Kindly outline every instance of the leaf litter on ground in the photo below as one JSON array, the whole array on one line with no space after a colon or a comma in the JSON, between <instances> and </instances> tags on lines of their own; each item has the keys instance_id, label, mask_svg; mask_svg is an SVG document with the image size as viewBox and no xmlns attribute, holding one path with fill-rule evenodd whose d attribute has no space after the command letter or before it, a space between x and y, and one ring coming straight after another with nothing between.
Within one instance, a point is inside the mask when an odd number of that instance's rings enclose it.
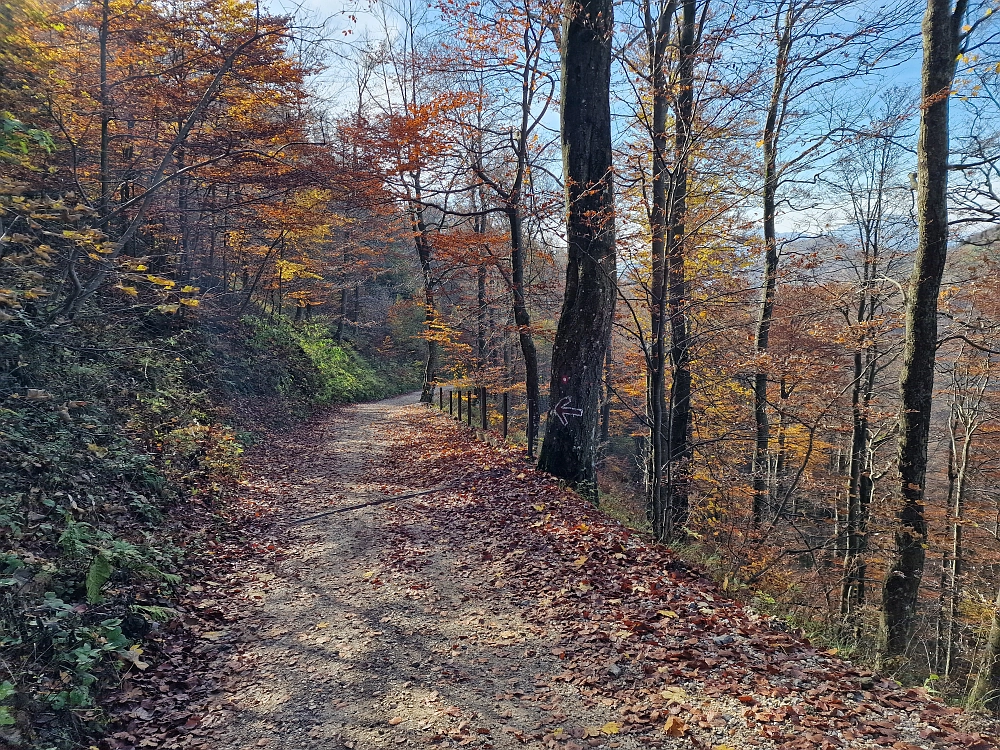
<instances>
[{"instance_id":1,"label":"leaf litter on ground","mask_svg":"<svg viewBox=\"0 0 1000 750\"><path fill-rule=\"evenodd\" d=\"M464 589L471 603L516 602L525 622L522 628L469 624L470 632L488 648L532 646L543 633L553 645L546 655L524 650L521 663L554 658L560 671L537 674L532 697L520 689L503 698L530 700L550 713L530 726L474 726L457 705L440 707L438 692L425 693L424 710L434 712L418 723L390 712L381 721L387 732L417 732L431 746L492 746L507 737L520 744L578 750L588 746L793 749L834 748L981 750L998 747L992 727L938 701L922 689L904 687L816 647L778 622L728 599L703 573L680 562L669 550L622 526L526 463L517 449L480 442L475 431L422 407L409 406L393 412L391 447L369 467L368 486L390 495L455 482L451 489L370 511L394 541L380 547L380 567L355 574L359 585L377 588L400 580L416 598L430 585L418 579L437 551L448 551L463 567L486 575L495 585ZM286 450L317 451L329 438L329 419L318 418L277 442L266 441L253 457L253 473L238 504L212 516L212 543L192 553L191 584L174 618L141 657L151 668L129 670L115 699L113 728L101 750L129 750L140 747L215 749L241 713L233 691L240 680L267 680L274 670L305 670L309 665L293 658L280 665L256 663L244 653L265 635L254 613L283 574L287 524L300 508ZM589 717L562 714L557 690L617 718L594 724ZM436 674L442 685L466 682L472 666L461 664L462 649L452 649L452 665ZM192 512L180 522L193 538L206 538L206 513ZM307 633L327 639L326 621L302 624ZM360 749L366 745L342 732L335 746ZM433 529L433 539L416 537L413 528ZM276 628L267 637L280 637L287 629Z\"/></svg>"}]
</instances>

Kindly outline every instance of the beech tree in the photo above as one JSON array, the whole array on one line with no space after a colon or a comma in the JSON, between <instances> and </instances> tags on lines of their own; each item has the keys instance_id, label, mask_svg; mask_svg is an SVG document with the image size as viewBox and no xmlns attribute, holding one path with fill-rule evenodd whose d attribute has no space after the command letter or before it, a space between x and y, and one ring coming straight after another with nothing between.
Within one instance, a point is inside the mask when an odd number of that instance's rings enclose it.
<instances>
[{"instance_id":1,"label":"beech tree","mask_svg":"<svg viewBox=\"0 0 1000 750\"><path fill-rule=\"evenodd\" d=\"M895 548L882 589L882 614L879 652L882 660L904 654L915 622L919 588L924 568L927 525L924 510L926 487L928 437L931 419L937 332L938 297L948 249L948 213L949 105L958 56L961 50L967 0L928 0L922 26L923 52L917 168L916 215L919 235L905 308L905 329L901 371L897 469L901 504L894 534Z\"/></svg>"},{"instance_id":2,"label":"beech tree","mask_svg":"<svg viewBox=\"0 0 1000 750\"><path fill-rule=\"evenodd\" d=\"M567 271L563 304L553 348L549 414L539 460L539 468L564 479L589 498L597 500L596 471L597 435L603 366L610 337L617 292L610 94L612 37L614 29L613 4L608 0L583 0L565 5L561 43L562 71L561 125L566 206Z\"/></svg>"}]
</instances>

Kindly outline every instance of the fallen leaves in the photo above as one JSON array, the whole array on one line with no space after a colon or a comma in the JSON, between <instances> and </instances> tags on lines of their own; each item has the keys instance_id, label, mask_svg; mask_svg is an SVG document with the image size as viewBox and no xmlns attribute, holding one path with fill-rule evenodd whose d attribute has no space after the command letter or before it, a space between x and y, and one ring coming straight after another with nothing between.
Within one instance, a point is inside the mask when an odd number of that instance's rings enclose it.
<instances>
[{"instance_id":1,"label":"fallen leaves","mask_svg":"<svg viewBox=\"0 0 1000 750\"><path fill-rule=\"evenodd\" d=\"M680 737L687 733L688 729L687 725L682 720L675 716L672 716L668 718L663 727L664 732L669 736L674 737Z\"/></svg>"},{"instance_id":2,"label":"fallen leaves","mask_svg":"<svg viewBox=\"0 0 1000 750\"><path fill-rule=\"evenodd\" d=\"M612 721L608 722L601 727L601 733L608 735L613 735L618 734L621 730L621 726L616 722Z\"/></svg>"},{"instance_id":3,"label":"fallen leaves","mask_svg":"<svg viewBox=\"0 0 1000 750\"><path fill-rule=\"evenodd\" d=\"M425 503L399 503L397 511L378 517L391 542L382 556L349 573L352 587L373 591L375 580L413 601L426 601L445 617L444 604L435 604L433 580L419 577L432 558L445 554L462 565L456 584L468 599L484 602L483 621L467 625L485 647L510 649L519 663L535 660L553 670L510 695L515 710L497 708L494 726L450 690L470 679L458 639L441 643L435 669L426 673L439 692L415 696L413 707L377 724L398 727L408 719L429 741L458 746L486 746L500 730L526 746L579 750L592 745L652 747L682 746L727 750L755 748L745 737L785 750L833 747L828 737L843 736L843 748L916 741L915 732L903 738L898 715L923 716L927 733L919 743L925 747L984 750L992 746L953 727L954 710L896 686L814 647L726 599L700 574L677 563L668 550L650 544L560 488L553 480L529 468L514 453L472 442L449 422L413 411L397 423L393 453L379 467L395 490L439 484L444 470L461 485ZM196 643L228 624L228 587L208 586L208 591L191 592L200 603L215 601L198 613L221 610ZM320 611L294 629L300 637L316 644L317 629L337 641L337 622L329 611ZM165 726L166 712L155 701L142 706L136 695L127 705L136 711L127 721ZM176 713L171 732L191 723L190 733L205 732L213 714L195 707ZM516 625L488 614L485 601L513 602L523 616ZM581 697L589 713L579 714L554 698L559 692ZM342 738L343 747L367 747L365 740ZM541 718L535 726L522 720L525 709ZM250 572L249 580L268 581L267 574ZM416 526L429 531L426 539L411 533ZM394 743L411 735L403 730L393 733ZM793 691L803 703L785 706ZM191 665L186 668L210 673L212 667ZM306 669L304 661L283 667ZM181 688L168 683L172 696ZM531 640L542 634L549 643Z\"/></svg>"},{"instance_id":4,"label":"fallen leaves","mask_svg":"<svg viewBox=\"0 0 1000 750\"><path fill-rule=\"evenodd\" d=\"M548 649L564 672L556 678L621 716L594 728L609 743L616 734L635 736L639 745L684 737L699 747L729 750L736 745L711 733L730 732L745 724L785 750L800 746L818 748L837 732L854 732L856 744L884 739L876 723L882 716L876 695L894 693L891 682L876 679L864 697L856 687L871 675L839 659L833 649L821 650L789 633L771 628L771 622L726 599L705 576L678 563L669 550L652 544L604 516L538 471L517 468L521 459L512 452L478 443L447 419L416 411L407 415L391 460L394 480L415 487L434 482L432 472L447 465L449 474L461 478L463 490L446 495L398 520L398 529L424 524L444 532L436 542L453 551L473 549L466 557L470 570L487 565L494 584L488 595L535 602L527 613L535 623L558 634L558 644ZM547 737L563 746L561 738L595 739L586 725L560 733L557 726L542 734L518 733L524 743ZM964 748L953 726L932 739L936 748ZM803 694L810 711L786 711L782 704L792 693ZM892 696L916 711L932 704L926 696ZM891 730L895 743L905 730L896 721ZM497 471L485 476L482 465L496 467ZM727 701L728 711L711 702ZM802 730L814 728L821 740Z\"/></svg>"}]
</instances>

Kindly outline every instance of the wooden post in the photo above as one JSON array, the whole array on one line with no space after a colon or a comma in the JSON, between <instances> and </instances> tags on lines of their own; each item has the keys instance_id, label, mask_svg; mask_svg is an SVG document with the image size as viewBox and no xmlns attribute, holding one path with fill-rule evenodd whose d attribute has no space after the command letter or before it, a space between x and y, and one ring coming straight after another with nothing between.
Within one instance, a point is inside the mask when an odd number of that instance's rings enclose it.
<instances>
[{"instance_id":1,"label":"wooden post","mask_svg":"<svg viewBox=\"0 0 1000 750\"><path fill-rule=\"evenodd\" d=\"M439 410L443 411L443 386L442 386L440 387L439 388Z\"/></svg>"},{"instance_id":2,"label":"wooden post","mask_svg":"<svg viewBox=\"0 0 1000 750\"><path fill-rule=\"evenodd\" d=\"M449 415L454 415L454 390L449 390Z\"/></svg>"},{"instance_id":3,"label":"wooden post","mask_svg":"<svg viewBox=\"0 0 1000 750\"><path fill-rule=\"evenodd\" d=\"M502 432L504 440L507 440L508 430L508 393L505 391L502 395Z\"/></svg>"},{"instance_id":4,"label":"wooden post","mask_svg":"<svg viewBox=\"0 0 1000 750\"><path fill-rule=\"evenodd\" d=\"M473 391L471 388L467 393L467 426L472 427L472 407Z\"/></svg>"},{"instance_id":5,"label":"wooden post","mask_svg":"<svg viewBox=\"0 0 1000 750\"><path fill-rule=\"evenodd\" d=\"M463 418L463 409L462 392L460 388L458 391L458 421L461 422Z\"/></svg>"},{"instance_id":6,"label":"wooden post","mask_svg":"<svg viewBox=\"0 0 1000 750\"><path fill-rule=\"evenodd\" d=\"M481 418L482 428L484 431L488 430L488 404L486 387L484 385L480 390L481 399L480 400Z\"/></svg>"}]
</instances>

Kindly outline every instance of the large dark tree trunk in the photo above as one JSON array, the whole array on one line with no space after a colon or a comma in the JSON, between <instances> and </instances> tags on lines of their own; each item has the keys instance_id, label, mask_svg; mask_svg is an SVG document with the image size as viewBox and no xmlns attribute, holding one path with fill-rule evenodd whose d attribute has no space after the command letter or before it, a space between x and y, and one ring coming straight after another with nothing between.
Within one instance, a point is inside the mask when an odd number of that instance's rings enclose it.
<instances>
[{"instance_id":1,"label":"large dark tree trunk","mask_svg":"<svg viewBox=\"0 0 1000 750\"><path fill-rule=\"evenodd\" d=\"M922 27L923 54L921 94L921 116L917 156L917 217L919 236L906 304L903 358L900 380L901 402L899 416L898 464L901 504L895 534L895 546L882 591L882 615L879 656L884 659L904 653L913 629L924 562L927 526L923 510L937 334L937 303L947 252L948 231L947 198L949 143L949 99L954 77L966 0L958 0L953 12L950 0L929 0Z\"/></svg>"},{"instance_id":2,"label":"large dark tree trunk","mask_svg":"<svg viewBox=\"0 0 1000 750\"><path fill-rule=\"evenodd\" d=\"M616 273L610 96L613 3L609 0L586 0L566 6L563 20L561 126L566 193L568 261L563 305L552 352L551 407L538 467L566 480L584 494L596 500L596 447L603 362L609 342L616 298Z\"/></svg>"}]
</instances>

